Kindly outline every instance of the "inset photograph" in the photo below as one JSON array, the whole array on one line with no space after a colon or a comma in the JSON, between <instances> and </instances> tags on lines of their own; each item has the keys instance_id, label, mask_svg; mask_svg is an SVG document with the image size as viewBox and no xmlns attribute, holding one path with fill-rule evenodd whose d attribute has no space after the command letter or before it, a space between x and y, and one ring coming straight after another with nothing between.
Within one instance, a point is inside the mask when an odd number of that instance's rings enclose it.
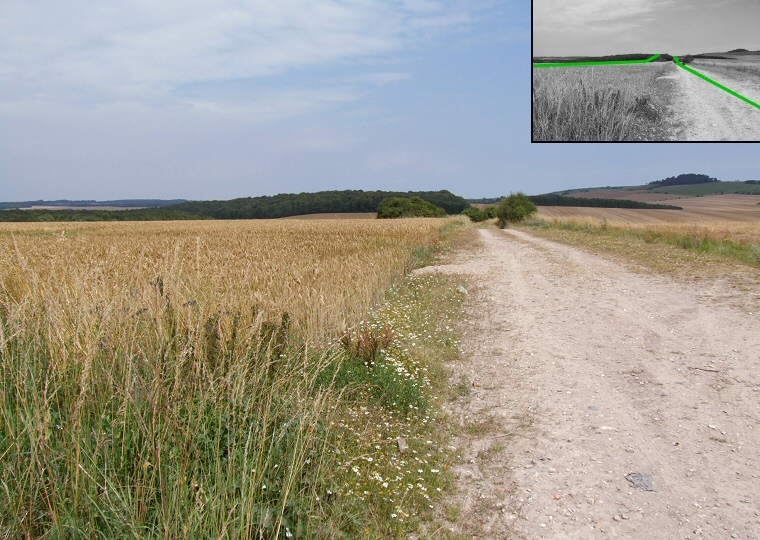
<instances>
[{"instance_id":1,"label":"inset photograph","mask_svg":"<svg viewBox=\"0 0 760 540\"><path fill-rule=\"evenodd\" d=\"M615 142L760 141L760 0L739 0L732 2L681 2L645 0L626 3L608 0L533 0L532 24L532 142Z\"/></svg>"}]
</instances>

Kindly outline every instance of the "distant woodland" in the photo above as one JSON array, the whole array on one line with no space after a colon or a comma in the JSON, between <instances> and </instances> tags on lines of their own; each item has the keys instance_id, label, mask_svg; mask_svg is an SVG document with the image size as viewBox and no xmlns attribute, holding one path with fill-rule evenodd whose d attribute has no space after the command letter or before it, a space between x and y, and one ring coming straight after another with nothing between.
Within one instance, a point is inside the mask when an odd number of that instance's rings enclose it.
<instances>
[{"instance_id":1,"label":"distant woodland","mask_svg":"<svg viewBox=\"0 0 760 540\"><path fill-rule=\"evenodd\" d=\"M0 210L0 221L132 221L210 219L270 219L309 214L376 212L385 199L397 197L409 199L416 197L444 210L446 214L457 215L470 205L466 200L445 190L430 192L403 192L344 190L243 198L221 201L190 201L160 207L129 210L73 210L69 209L53 210Z\"/></svg>"},{"instance_id":2,"label":"distant woodland","mask_svg":"<svg viewBox=\"0 0 760 540\"><path fill-rule=\"evenodd\" d=\"M314 193L288 194L234 199L226 201L203 201L187 202L166 207L165 209L218 219L266 219L318 213L343 213L376 212L384 199L396 197L408 198L417 197L444 209L447 214L459 214L470 204L463 198L444 190L432 192L402 192L345 190L343 191L326 191Z\"/></svg>"},{"instance_id":3,"label":"distant woodland","mask_svg":"<svg viewBox=\"0 0 760 540\"><path fill-rule=\"evenodd\" d=\"M658 187L680 185L687 185L719 182L719 179L703 174L682 174L674 177L669 177L661 180L650 182L646 185L650 189Z\"/></svg>"}]
</instances>

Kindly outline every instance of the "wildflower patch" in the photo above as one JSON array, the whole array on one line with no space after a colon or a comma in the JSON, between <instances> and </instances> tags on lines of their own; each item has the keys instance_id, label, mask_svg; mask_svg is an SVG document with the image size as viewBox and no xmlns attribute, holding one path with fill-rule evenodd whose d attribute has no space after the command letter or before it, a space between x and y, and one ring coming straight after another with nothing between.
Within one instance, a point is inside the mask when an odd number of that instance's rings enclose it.
<instances>
[{"instance_id":1,"label":"wildflower patch","mask_svg":"<svg viewBox=\"0 0 760 540\"><path fill-rule=\"evenodd\" d=\"M403 537L430 513L451 479L446 471L453 457L444 443L448 433L437 404L445 394L446 369L442 360L457 358L459 343L456 321L460 319L465 295L458 278L436 274L405 278L391 287L383 304L365 321L340 341L346 356L334 377L351 395L351 403L331 425L341 465L330 495L340 499L334 510L361 517L357 522L364 523L360 530L348 531L360 536L370 520L369 528L389 538Z\"/></svg>"}]
</instances>

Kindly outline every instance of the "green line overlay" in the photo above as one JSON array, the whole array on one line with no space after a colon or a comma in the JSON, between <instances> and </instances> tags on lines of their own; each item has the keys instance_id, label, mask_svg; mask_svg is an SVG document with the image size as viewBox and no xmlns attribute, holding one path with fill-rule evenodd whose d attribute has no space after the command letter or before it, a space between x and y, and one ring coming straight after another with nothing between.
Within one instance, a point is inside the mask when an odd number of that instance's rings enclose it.
<instances>
[{"instance_id":1,"label":"green line overlay","mask_svg":"<svg viewBox=\"0 0 760 540\"><path fill-rule=\"evenodd\" d=\"M680 67L712 84L734 96L759 109L760 109L760 104L757 103L742 95L719 83L696 70L685 65L681 62L677 56L674 56L674 62Z\"/></svg>"},{"instance_id":2,"label":"green line overlay","mask_svg":"<svg viewBox=\"0 0 760 540\"><path fill-rule=\"evenodd\" d=\"M533 63L533 68L567 67L595 66L602 65L619 65L640 64L652 62L660 56L659 52L648 58L640 60L629 60L607 61L567 62L545 63Z\"/></svg>"}]
</instances>

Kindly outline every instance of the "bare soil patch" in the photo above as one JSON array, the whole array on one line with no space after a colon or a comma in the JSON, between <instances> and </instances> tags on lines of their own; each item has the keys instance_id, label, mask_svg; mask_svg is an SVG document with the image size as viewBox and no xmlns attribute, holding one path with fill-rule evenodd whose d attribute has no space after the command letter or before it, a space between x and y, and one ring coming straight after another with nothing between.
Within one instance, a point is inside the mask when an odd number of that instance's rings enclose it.
<instances>
[{"instance_id":1,"label":"bare soil patch","mask_svg":"<svg viewBox=\"0 0 760 540\"><path fill-rule=\"evenodd\" d=\"M758 298L719 278L692 283L669 276L637 274L615 261L513 230L480 229L480 245L448 265L424 269L468 275L471 311L463 344L464 360L456 365L454 383L462 387L461 397L449 405L450 416L462 426L455 445L464 458L455 468L460 490L441 513L451 531L469 538L757 538L760 534L760 510L755 496L760 489L760 325Z\"/></svg>"}]
</instances>

